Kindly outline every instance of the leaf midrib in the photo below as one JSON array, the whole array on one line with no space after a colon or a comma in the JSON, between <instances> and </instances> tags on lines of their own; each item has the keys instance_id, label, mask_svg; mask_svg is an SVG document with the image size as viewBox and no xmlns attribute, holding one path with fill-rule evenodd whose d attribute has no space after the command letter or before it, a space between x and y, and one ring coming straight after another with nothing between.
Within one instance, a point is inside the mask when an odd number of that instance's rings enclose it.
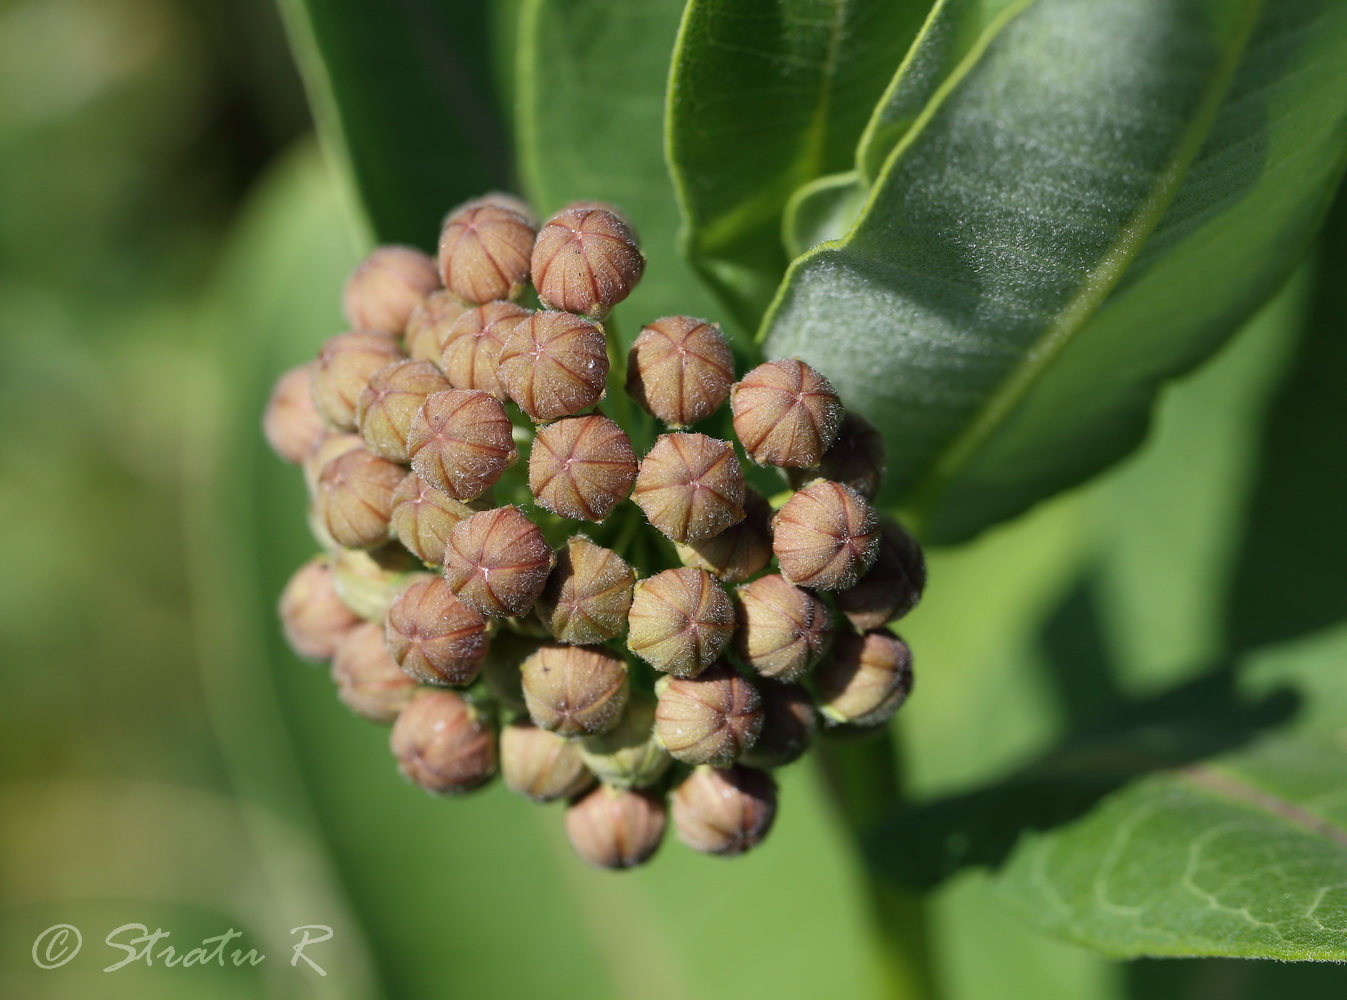
<instances>
[{"instance_id":1,"label":"leaf midrib","mask_svg":"<svg viewBox=\"0 0 1347 1000\"><path fill-rule=\"evenodd\" d=\"M1347 848L1347 829L1270 791L1254 785L1238 775L1207 764L1195 764L1178 771L1182 779L1208 793L1226 798L1256 809L1288 824L1325 838L1342 848Z\"/></svg>"}]
</instances>

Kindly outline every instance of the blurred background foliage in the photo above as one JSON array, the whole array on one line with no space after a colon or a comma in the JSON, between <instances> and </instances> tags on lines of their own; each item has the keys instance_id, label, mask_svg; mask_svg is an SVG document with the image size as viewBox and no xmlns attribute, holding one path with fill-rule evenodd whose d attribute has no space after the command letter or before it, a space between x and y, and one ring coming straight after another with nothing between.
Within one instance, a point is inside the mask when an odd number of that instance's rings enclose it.
<instances>
[{"instance_id":1,"label":"blurred background foliage","mask_svg":"<svg viewBox=\"0 0 1347 1000\"><path fill-rule=\"evenodd\" d=\"M273 377L340 329L339 283L362 250L345 180L323 165L275 10L262 0L5 0L0 5L0 572L0 655L9 685L0 712L0 994L10 997L308 997L510 996L683 998L872 996L878 987L863 917L864 875L809 763L782 773L784 817L764 850L728 865L668 844L655 865L620 877L588 871L568 853L558 808L539 810L495 787L467 802L431 800L397 778L382 731L347 714L322 670L298 663L281 643L271 607L287 575L308 555L301 483L264 448L257 422ZM1211 365L1167 391L1147 446L1113 472L960 549L932 554L930 596L904 630L921 653L919 693L898 727L911 784L923 803L884 834L901 843L906 824L941 823L940 801L970 791L995 792L1008 775L1111 718L1148 725L1184 698L1237 721L1241 739L1283 722L1326 740L1346 741L1347 576L1342 575L1346 350L1341 335L1347 215L1340 205L1314 259ZM1347 974L1338 967L1223 961L1119 963L1031 932L972 861L996 863L1019 830L989 830L986 844L952 827L932 865L939 970L953 999L1340 996ZM100 968L119 956L101 938L127 921L168 929L181 949L233 926L269 958L256 969ZM42 972L29 957L37 933L62 921L83 929L86 950L67 967ZM313 949L329 976L288 966L291 926L331 924L335 942Z\"/></svg>"}]
</instances>

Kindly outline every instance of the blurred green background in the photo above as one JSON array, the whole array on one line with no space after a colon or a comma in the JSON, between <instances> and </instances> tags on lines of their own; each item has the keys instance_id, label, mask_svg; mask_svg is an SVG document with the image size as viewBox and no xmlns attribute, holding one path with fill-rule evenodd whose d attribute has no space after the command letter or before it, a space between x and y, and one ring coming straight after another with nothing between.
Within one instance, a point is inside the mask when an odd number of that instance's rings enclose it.
<instances>
[{"instance_id":1,"label":"blurred green background","mask_svg":"<svg viewBox=\"0 0 1347 1000\"><path fill-rule=\"evenodd\" d=\"M468 800L434 801L398 778L382 730L354 718L336 700L324 670L295 661L280 639L272 608L286 577L309 554L300 477L266 451L258 419L273 378L340 329L339 283L362 251L348 194L323 164L275 10L262 0L2 0L0 15L0 650L9 692L0 704L0 995L8 997L376 997L543 996L565 998L869 997L878 991L861 868L809 762L783 771L781 820L764 850L732 863L700 857L671 841L650 868L618 876L586 870L566 847L559 808L536 808L495 787ZM918 651L919 690L898 725L913 789L933 797L995 781L1107 711L1148 706L1179 689L1227 705L1271 706L1305 732L1347 735L1341 453L1347 422L1337 396L1347 368L1341 325L1347 218L1337 209L1320 254L1215 362L1165 395L1149 445L1118 469L959 550L932 554L930 595L904 631ZM939 966L952 998L1341 996L1347 974L1335 967L1222 961L1118 963L1033 933L971 870L941 884L934 897ZM255 968L102 967L124 956L102 937L128 922L167 930L180 952L232 927L268 958ZM85 949L61 969L38 969L32 942L58 922L81 928ZM290 965L291 927L328 924L334 939L310 950L328 974ZM470 192L445 190L446 208Z\"/></svg>"}]
</instances>

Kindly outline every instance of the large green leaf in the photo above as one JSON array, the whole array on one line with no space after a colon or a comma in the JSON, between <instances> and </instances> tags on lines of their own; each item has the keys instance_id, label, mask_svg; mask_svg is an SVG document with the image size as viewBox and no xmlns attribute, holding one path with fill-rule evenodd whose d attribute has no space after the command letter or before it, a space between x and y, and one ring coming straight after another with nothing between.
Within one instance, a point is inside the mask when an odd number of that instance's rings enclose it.
<instances>
[{"instance_id":1,"label":"large green leaf","mask_svg":"<svg viewBox=\"0 0 1347 1000\"><path fill-rule=\"evenodd\" d=\"M885 430L889 446L889 498L907 505L933 540L960 540L1105 467L1140 441L1159 384L1203 360L1285 279L1319 220L1343 169L1347 130L1347 7L1310 0L1236 4L1207 0L1025 0L990 27L890 154L862 215L843 241L823 245L794 263L761 329L767 354L811 359L833 378L845 398Z\"/></svg>"},{"instance_id":2,"label":"large green leaf","mask_svg":"<svg viewBox=\"0 0 1347 1000\"><path fill-rule=\"evenodd\" d=\"M669 154L686 220L685 251L736 314L748 325L756 324L788 263L781 242L781 213L795 189L823 175L847 169L871 111L916 34L930 3L910 0L690 0L683 22L669 86Z\"/></svg>"}]
</instances>

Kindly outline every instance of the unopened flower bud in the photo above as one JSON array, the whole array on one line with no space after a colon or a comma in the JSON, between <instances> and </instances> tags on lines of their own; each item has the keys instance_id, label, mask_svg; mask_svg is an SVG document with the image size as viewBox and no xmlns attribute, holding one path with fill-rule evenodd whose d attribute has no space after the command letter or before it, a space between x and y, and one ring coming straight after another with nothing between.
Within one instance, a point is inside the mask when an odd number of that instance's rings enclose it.
<instances>
[{"instance_id":1,"label":"unopened flower bud","mask_svg":"<svg viewBox=\"0 0 1347 1000\"><path fill-rule=\"evenodd\" d=\"M842 590L853 586L877 558L879 547L878 518L870 503L849 487L821 479L798 492L779 510L773 520L773 550L779 561L782 575L797 585L826 590Z\"/></svg>"},{"instance_id":2,"label":"unopened flower bud","mask_svg":"<svg viewBox=\"0 0 1347 1000\"><path fill-rule=\"evenodd\" d=\"M287 370L278 380L270 396L264 413L263 424L264 435L274 452L285 461L292 464L299 464L312 447L326 435L326 428L322 417L318 412L311 393L312 363Z\"/></svg>"},{"instance_id":3,"label":"unopened flower bud","mask_svg":"<svg viewBox=\"0 0 1347 1000\"><path fill-rule=\"evenodd\" d=\"M831 617L825 604L817 597L795 586L778 574L770 574L738 589L735 593L737 616L734 638L735 650L744 663L761 675L781 681L794 681L816 664L826 650L831 639Z\"/></svg>"},{"instance_id":4,"label":"unopened flower bud","mask_svg":"<svg viewBox=\"0 0 1347 1000\"><path fill-rule=\"evenodd\" d=\"M657 684L656 732L661 742L674 758L687 763L728 766L756 741L763 724L762 700L757 688L727 665L720 662L694 678L664 677Z\"/></svg>"},{"instance_id":5,"label":"unopened flower bud","mask_svg":"<svg viewBox=\"0 0 1347 1000\"><path fill-rule=\"evenodd\" d=\"M546 644L524 661L521 669L524 695L529 714L535 724L566 737L600 733L616 725L628 700L628 676L626 662L602 648Z\"/></svg>"},{"instance_id":6,"label":"unopened flower bud","mask_svg":"<svg viewBox=\"0 0 1347 1000\"><path fill-rule=\"evenodd\" d=\"M509 418L500 402L483 391L451 389L428 396L412 423L406 440L412 468L426 481L455 499L470 500L484 493L518 457Z\"/></svg>"},{"instance_id":7,"label":"unopened flower bud","mask_svg":"<svg viewBox=\"0 0 1347 1000\"><path fill-rule=\"evenodd\" d=\"M530 488L539 505L563 517L597 522L605 519L615 506L630 495L637 473L638 465L628 435L613 421L599 413L561 419L539 428L530 452L529 465Z\"/></svg>"},{"instance_id":8,"label":"unopened flower bud","mask_svg":"<svg viewBox=\"0 0 1347 1000\"><path fill-rule=\"evenodd\" d=\"M504 340L497 358L497 378L511 399L535 422L544 422L576 413L597 403L604 396L608 367L607 348L603 330L570 312L537 312L516 326Z\"/></svg>"},{"instance_id":9,"label":"unopened flower bud","mask_svg":"<svg viewBox=\"0 0 1347 1000\"><path fill-rule=\"evenodd\" d=\"M886 453L882 435L867 421L853 411L847 411L843 416L837 437L825 453L816 469L788 469L788 480L797 490L818 477L841 483L850 487L868 500L874 500L879 493L886 464Z\"/></svg>"},{"instance_id":10,"label":"unopened flower bud","mask_svg":"<svg viewBox=\"0 0 1347 1000\"><path fill-rule=\"evenodd\" d=\"M509 335L533 314L530 310L509 301L494 301L465 311L449 329L437 359L439 365L455 388L481 390L501 400L506 400L507 395L497 376L496 370L501 348Z\"/></svg>"},{"instance_id":11,"label":"unopened flower bud","mask_svg":"<svg viewBox=\"0 0 1347 1000\"><path fill-rule=\"evenodd\" d=\"M600 643L619 635L625 626L636 576L630 566L613 551L594 543L584 536L572 536L558 553L556 563L536 604L538 616L558 642L580 645Z\"/></svg>"},{"instance_id":12,"label":"unopened flower bud","mask_svg":"<svg viewBox=\"0 0 1347 1000\"><path fill-rule=\"evenodd\" d=\"M341 643L359 623L360 619L342 602L333 585L330 563L326 557L314 557L298 569L288 581L279 599L278 612L286 640L295 654L307 660L319 661L331 658Z\"/></svg>"},{"instance_id":13,"label":"unopened flower bud","mask_svg":"<svg viewBox=\"0 0 1347 1000\"><path fill-rule=\"evenodd\" d=\"M547 307L583 315L602 317L616 304L625 299L642 276L645 262L630 223L612 208L592 203L578 203L566 207L547 221L539 232L532 251L531 273L539 298Z\"/></svg>"},{"instance_id":14,"label":"unopened flower bud","mask_svg":"<svg viewBox=\"0 0 1347 1000\"><path fill-rule=\"evenodd\" d=\"M657 320L642 328L631 349L628 360L627 392L642 406L659 420L674 427L688 426L709 416L725 401L734 380L734 360L729 346L719 328L703 320L685 316L671 316Z\"/></svg>"},{"instance_id":15,"label":"unopened flower bud","mask_svg":"<svg viewBox=\"0 0 1347 1000\"><path fill-rule=\"evenodd\" d=\"M830 382L804 362L794 359L764 363L751 371L731 389L734 431L750 457L755 463L792 467L811 467L817 465L837 435L842 415L840 401Z\"/></svg>"},{"instance_id":16,"label":"unopened flower bud","mask_svg":"<svg viewBox=\"0 0 1347 1000\"><path fill-rule=\"evenodd\" d=\"M408 574L418 567L411 555L395 544L387 544L373 550L339 549L334 552L332 560L333 584L342 601L359 616L369 621L382 621L392 602L408 582Z\"/></svg>"},{"instance_id":17,"label":"unopened flower bud","mask_svg":"<svg viewBox=\"0 0 1347 1000\"><path fill-rule=\"evenodd\" d=\"M488 650L485 619L473 609L460 602L440 577L424 576L416 579L404 589L390 607L386 621L385 640L389 652L405 672L424 684L461 686L472 682L478 674Z\"/></svg>"},{"instance_id":18,"label":"unopened flower bud","mask_svg":"<svg viewBox=\"0 0 1347 1000\"><path fill-rule=\"evenodd\" d=\"M416 682L398 666L385 647L383 629L376 623L363 622L350 633L337 650L332 663L332 676L337 686L339 699L357 715L376 723L391 723L410 699L417 687Z\"/></svg>"},{"instance_id":19,"label":"unopened flower bud","mask_svg":"<svg viewBox=\"0 0 1347 1000\"><path fill-rule=\"evenodd\" d=\"M492 638L481 676L488 691L502 706L514 712L521 713L528 712L523 693L521 669L523 662L540 648L543 642L540 638L522 633L507 627L500 629Z\"/></svg>"},{"instance_id":20,"label":"unopened flower bud","mask_svg":"<svg viewBox=\"0 0 1347 1000\"><path fill-rule=\"evenodd\" d=\"M771 522L773 511L769 503L751 487L745 487L744 520L710 537L677 544L676 548L679 558L685 565L704 569L725 583L734 583L749 579L767 566L772 558Z\"/></svg>"},{"instance_id":21,"label":"unopened flower bud","mask_svg":"<svg viewBox=\"0 0 1347 1000\"><path fill-rule=\"evenodd\" d=\"M322 346L311 370L311 389L313 400L319 412L337 428L355 431L357 401L375 372L403 358L397 342L386 333L361 330L339 335L328 340Z\"/></svg>"},{"instance_id":22,"label":"unopened flower bud","mask_svg":"<svg viewBox=\"0 0 1347 1000\"><path fill-rule=\"evenodd\" d=\"M837 635L831 654L816 667L815 678L820 711L831 723L873 726L887 721L906 700L913 682L911 649L901 639L886 631L872 631L860 635L845 633Z\"/></svg>"},{"instance_id":23,"label":"unopened flower bud","mask_svg":"<svg viewBox=\"0 0 1347 1000\"><path fill-rule=\"evenodd\" d=\"M714 662L728 643L734 628L734 610L729 598L711 576L703 570L685 567L666 570L637 583L628 618L627 647L658 670L682 677L696 677Z\"/></svg>"},{"instance_id":24,"label":"unopened flower bud","mask_svg":"<svg viewBox=\"0 0 1347 1000\"><path fill-rule=\"evenodd\" d=\"M407 355L414 361L422 361L438 364L443 346L452 325L468 308L447 290L442 289L431 293L418 305L409 318L404 335L404 344Z\"/></svg>"},{"instance_id":25,"label":"unopened flower bud","mask_svg":"<svg viewBox=\"0 0 1347 1000\"><path fill-rule=\"evenodd\" d=\"M672 763L672 758L655 737L654 728L655 701L652 697L643 694L632 697L618 724L606 733L578 740L579 753L586 766L606 784L617 787L647 787L658 781Z\"/></svg>"},{"instance_id":26,"label":"unopened flower bud","mask_svg":"<svg viewBox=\"0 0 1347 1000\"><path fill-rule=\"evenodd\" d=\"M373 374L357 401L357 426L368 449L379 456L395 462L406 463L409 459L406 442L411 425L427 396L450 388L449 383L437 367L428 362L400 361L387 366Z\"/></svg>"},{"instance_id":27,"label":"unopened flower bud","mask_svg":"<svg viewBox=\"0 0 1347 1000\"><path fill-rule=\"evenodd\" d=\"M485 615L510 617L522 615L530 609L542 591L555 561L555 554L538 527L516 507L506 506L476 513L458 523L450 533L445 550L444 575L454 593L465 603Z\"/></svg>"},{"instance_id":28,"label":"unopened flower bud","mask_svg":"<svg viewBox=\"0 0 1347 1000\"><path fill-rule=\"evenodd\" d=\"M600 786L569 806L565 823L568 839L582 860L594 867L608 869L626 869L642 864L654 854L662 840L666 825L666 812L663 800L645 791Z\"/></svg>"},{"instance_id":29,"label":"unopened flower bud","mask_svg":"<svg viewBox=\"0 0 1347 1000\"><path fill-rule=\"evenodd\" d=\"M452 498L412 472L405 477L394 492L391 522L393 533L405 547L427 565L438 566L443 565L445 544L449 534L457 523L475 512L463 502Z\"/></svg>"},{"instance_id":30,"label":"unopened flower bud","mask_svg":"<svg viewBox=\"0 0 1347 1000\"><path fill-rule=\"evenodd\" d=\"M724 856L739 855L760 843L768 833L775 817L777 802L775 783L769 774L749 767L737 765L726 769L699 766L675 789L671 797L671 812L676 834L684 844L700 852Z\"/></svg>"},{"instance_id":31,"label":"unopened flower bud","mask_svg":"<svg viewBox=\"0 0 1347 1000\"><path fill-rule=\"evenodd\" d=\"M503 728L500 737L500 760L502 779L511 790L534 801L546 803L578 794L594 784L595 779L582 761L578 744L524 720L518 720Z\"/></svg>"},{"instance_id":32,"label":"unopened flower bud","mask_svg":"<svg viewBox=\"0 0 1347 1000\"><path fill-rule=\"evenodd\" d=\"M494 776L496 769L496 733L482 713L456 692L421 688L399 714L393 728L390 742L400 770L407 779L427 791L438 794L457 794L477 788Z\"/></svg>"},{"instance_id":33,"label":"unopened flower bud","mask_svg":"<svg viewBox=\"0 0 1347 1000\"><path fill-rule=\"evenodd\" d=\"M376 249L357 266L346 282L343 297L343 310L354 329L376 331L395 336L402 336L413 311L427 295L439 288L440 280L436 267L431 259L416 249L403 246L384 246Z\"/></svg>"},{"instance_id":34,"label":"unopened flower bud","mask_svg":"<svg viewBox=\"0 0 1347 1000\"><path fill-rule=\"evenodd\" d=\"M733 447L729 442L697 433L681 432L661 435L639 466L633 497L652 525L675 542L685 542L712 537L744 519L745 480Z\"/></svg>"},{"instance_id":35,"label":"unopened flower bud","mask_svg":"<svg viewBox=\"0 0 1347 1000\"><path fill-rule=\"evenodd\" d=\"M529 279L531 255L536 229L528 214L517 210L520 204L514 199L499 199L490 196L469 202L447 216L440 238L438 262L441 276L446 287L463 300L476 304L514 298Z\"/></svg>"},{"instance_id":36,"label":"unopened flower bud","mask_svg":"<svg viewBox=\"0 0 1347 1000\"><path fill-rule=\"evenodd\" d=\"M812 741L817 725L817 714L812 700L807 690L799 684L766 683L759 687L763 701L764 721L756 743L739 758L744 765L760 768L776 768L792 763L803 755Z\"/></svg>"},{"instance_id":37,"label":"unopened flower bud","mask_svg":"<svg viewBox=\"0 0 1347 1000\"><path fill-rule=\"evenodd\" d=\"M374 548L388 541L394 491L406 474L402 467L360 448L345 452L325 465L320 473L315 501L318 512L327 531L339 545L349 548Z\"/></svg>"},{"instance_id":38,"label":"unopened flower bud","mask_svg":"<svg viewBox=\"0 0 1347 1000\"><path fill-rule=\"evenodd\" d=\"M926 570L922 549L915 539L894 522L884 520L881 524L881 537L878 555L874 564L852 587L836 594L837 607L858 630L876 629L907 614L920 600L926 581Z\"/></svg>"},{"instance_id":39,"label":"unopened flower bud","mask_svg":"<svg viewBox=\"0 0 1347 1000\"><path fill-rule=\"evenodd\" d=\"M313 444L304 457L301 466L309 496L317 495L318 480L324 466L329 462L347 452L364 446L363 440L358 434L329 432Z\"/></svg>"}]
</instances>

